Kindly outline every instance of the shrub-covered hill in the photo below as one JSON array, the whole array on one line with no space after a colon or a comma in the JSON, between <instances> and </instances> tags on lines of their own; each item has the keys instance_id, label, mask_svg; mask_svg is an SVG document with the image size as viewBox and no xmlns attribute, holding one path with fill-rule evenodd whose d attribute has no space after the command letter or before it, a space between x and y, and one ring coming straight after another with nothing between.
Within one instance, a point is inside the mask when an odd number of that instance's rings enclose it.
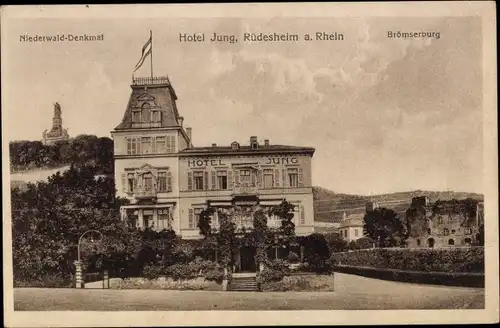
<instances>
[{"instance_id":1,"label":"shrub-covered hill","mask_svg":"<svg viewBox=\"0 0 500 328\"><path fill-rule=\"evenodd\" d=\"M440 200L462 199L469 198L481 201L484 201L484 196L480 194L465 192L443 191L424 191L420 190L404 192L400 192L367 196L338 193L321 187L313 187L314 208L315 214L315 221L320 222L338 222L342 219L344 210L347 215L354 213L364 213L366 202L373 201L378 203L382 206L388 207L399 213L403 213L409 206L413 197L426 196L433 202Z\"/></svg>"},{"instance_id":2,"label":"shrub-covered hill","mask_svg":"<svg viewBox=\"0 0 500 328\"><path fill-rule=\"evenodd\" d=\"M13 141L9 143L10 169L12 173L27 173L38 172L42 170L47 170L61 168L72 164L77 166L90 164L99 168L100 173L113 173L113 143L112 139L105 137L98 137L94 135L80 135L67 141L62 141L52 145L44 145L39 141Z\"/></svg>"}]
</instances>

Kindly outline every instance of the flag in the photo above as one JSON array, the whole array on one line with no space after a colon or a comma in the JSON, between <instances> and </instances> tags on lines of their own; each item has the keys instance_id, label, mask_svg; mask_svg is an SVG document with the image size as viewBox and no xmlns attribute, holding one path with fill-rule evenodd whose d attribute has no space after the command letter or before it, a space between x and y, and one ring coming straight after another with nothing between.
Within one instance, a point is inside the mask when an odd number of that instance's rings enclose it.
<instances>
[{"instance_id":1,"label":"flag","mask_svg":"<svg viewBox=\"0 0 500 328\"><path fill-rule=\"evenodd\" d=\"M141 57L139 61L136 65L134 71L134 72L138 70L143 64L148 55L151 55L152 51L152 37L151 35L149 39L143 47L142 49L142 53Z\"/></svg>"}]
</instances>

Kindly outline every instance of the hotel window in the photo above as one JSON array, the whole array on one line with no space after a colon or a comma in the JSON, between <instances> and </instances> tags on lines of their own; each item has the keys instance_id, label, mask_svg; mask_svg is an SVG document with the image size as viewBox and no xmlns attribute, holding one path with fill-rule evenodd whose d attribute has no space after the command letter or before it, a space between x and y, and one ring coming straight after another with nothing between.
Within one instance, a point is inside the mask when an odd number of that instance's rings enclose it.
<instances>
[{"instance_id":1,"label":"hotel window","mask_svg":"<svg viewBox=\"0 0 500 328\"><path fill-rule=\"evenodd\" d=\"M289 186L292 187L297 187L299 186L298 175L298 169L296 168L289 168L288 171L288 178Z\"/></svg>"},{"instance_id":2,"label":"hotel window","mask_svg":"<svg viewBox=\"0 0 500 328\"><path fill-rule=\"evenodd\" d=\"M189 229L193 229L197 228L200 217L202 210L203 209L197 208L195 209L189 209L189 222L188 220Z\"/></svg>"},{"instance_id":3,"label":"hotel window","mask_svg":"<svg viewBox=\"0 0 500 328\"><path fill-rule=\"evenodd\" d=\"M197 172L193 172L194 188L194 190L204 190L204 172L202 171L195 171Z\"/></svg>"},{"instance_id":4,"label":"hotel window","mask_svg":"<svg viewBox=\"0 0 500 328\"><path fill-rule=\"evenodd\" d=\"M141 121L141 112L139 111L133 111L132 114L132 122L135 123L140 123Z\"/></svg>"},{"instance_id":5,"label":"hotel window","mask_svg":"<svg viewBox=\"0 0 500 328\"><path fill-rule=\"evenodd\" d=\"M142 152L143 154L147 154L152 153L152 138L150 137L142 137L141 142L142 148Z\"/></svg>"},{"instance_id":6,"label":"hotel window","mask_svg":"<svg viewBox=\"0 0 500 328\"><path fill-rule=\"evenodd\" d=\"M169 211L169 209L159 209L157 213L158 217L158 228L161 229L170 229L171 225Z\"/></svg>"},{"instance_id":7,"label":"hotel window","mask_svg":"<svg viewBox=\"0 0 500 328\"><path fill-rule=\"evenodd\" d=\"M155 226L154 221L153 210L143 210L143 219L144 225L145 227L154 228Z\"/></svg>"},{"instance_id":8,"label":"hotel window","mask_svg":"<svg viewBox=\"0 0 500 328\"><path fill-rule=\"evenodd\" d=\"M172 153L176 152L175 145L175 136L167 136L166 142L167 140L166 148L168 149L166 149L168 153Z\"/></svg>"},{"instance_id":9,"label":"hotel window","mask_svg":"<svg viewBox=\"0 0 500 328\"><path fill-rule=\"evenodd\" d=\"M155 152L158 153L165 153L166 151L166 137L164 136L157 136L155 139L155 146L156 148Z\"/></svg>"},{"instance_id":10,"label":"hotel window","mask_svg":"<svg viewBox=\"0 0 500 328\"><path fill-rule=\"evenodd\" d=\"M449 235L449 229L448 228L444 228L443 230L443 234L446 236Z\"/></svg>"},{"instance_id":11,"label":"hotel window","mask_svg":"<svg viewBox=\"0 0 500 328\"><path fill-rule=\"evenodd\" d=\"M358 235L358 229L355 229L354 232L356 238Z\"/></svg>"},{"instance_id":12,"label":"hotel window","mask_svg":"<svg viewBox=\"0 0 500 328\"><path fill-rule=\"evenodd\" d=\"M148 103L144 103L142 106L142 121L146 123L149 123L151 119L151 113L150 106Z\"/></svg>"},{"instance_id":13,"label":"hotel window","mask_svg":"<svg viewBox=\"0 0 500 328\"><path fill-rule=\"evenodd\" d=\"M222 189L223 190L228 189L228 182L227 175L227 171L217 171L217 183L218 189Z\"/></svg>"},{"instance_id":14,"label":"hotel window","mask_svg":"<svg viewBox=\"0 0 500 328\"><path fill-rule=\"evenodd\" d=\"M154 110L156 111L152 111L152 122L161 122L161 112L158 110Z\"/></svg>"},{"instance_id":15,"label":"hotel window","mask_svg":"<svg viewBox=\"0 0 500 328\"><path fill-rule=\"evenodd\" d=\"M417 246L421 246L421 242L420 239L418 239L416 240Z\"/></svg>"},{"instance_id":16,"label":"hotel window","mask_svg":"<svg viewBox=\"0 0 500 328\"><path fill-rule=\"evenodd\" d=\"M144 173L143 176L143 184L144 190L149 191L153 190L153 178L151 173Z\"/></svg>"},{"instance_id":17,"label":"hotel window","mask_svg":"<svg viewBox=\"0 0 500 328\"><path fill-rule=\"evenodd\" d=\"M130 155L139 154L140 150L140 147L139 138L127 138L127 154Z\"/></svg>"},{"instance_id":18,"label":"hotel window","mask_svg":"<svg viewBox=\"0 0 500 328\"><path fill-rule=\"evenodd\" d=\"M272 188L274 185L274 173L272 169L264 169L263 175L264 177L264 188Z\"/></svg>"},{"instance_id":19,"label":"hotel window","mask_svg":"<svg viewBox=\"0 0 500 328\"><path fill-rule=\"evenodd\" d=\"M240 181L241 185L249 185L250 183L250 170L240 170Z\"/></svg>"},{"instance_id":20,"label":"hotel window","mask_svg":"<svg viewBox=\"0 0 500 328\"><path fill-rule=\"evenodd\" d=\"M127 191L129 192L133 192L134 190L135 180L134 173L128 173L127 176Z\"/></svg>"},{"instance_id":21,"label":"hotel window","mask_svg":"<svg viewBox=\"0 0 500 328\"><path fill-rule=\"evenodd\" d=\"M158 187L158 191L161 192L166 192L167 190L167 172L161 171L163 172L158 172L158 183L157 181Z\"/></svg>"}]
</instances>

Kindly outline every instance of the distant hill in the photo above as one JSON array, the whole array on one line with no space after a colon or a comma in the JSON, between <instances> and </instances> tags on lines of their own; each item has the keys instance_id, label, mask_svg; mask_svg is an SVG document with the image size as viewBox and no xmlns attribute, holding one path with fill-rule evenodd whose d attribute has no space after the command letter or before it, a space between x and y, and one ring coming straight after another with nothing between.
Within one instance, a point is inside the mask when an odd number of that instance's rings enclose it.
<instances>
[{"instance_id":1,"label":"distant hill","mask_svg":"<svg viewBox=\"0 0 500 328\"><path fill-rule=\"evenodd\" d=\"M430 201L458 199L472 198L480 201L484 201L484 196L480 194L464 192L444 191L424 191L420 190L367 196L338 193L321 187L313 187L314 210L315 214L315 221L320 222L338 222L342 219L344 211L348 215L354 213L364 213L366 202L373 201L379 203L380 206L388 207L401 214L409 207L412 197L425 196L429 197Z\"/></svg>"}]
</instances>

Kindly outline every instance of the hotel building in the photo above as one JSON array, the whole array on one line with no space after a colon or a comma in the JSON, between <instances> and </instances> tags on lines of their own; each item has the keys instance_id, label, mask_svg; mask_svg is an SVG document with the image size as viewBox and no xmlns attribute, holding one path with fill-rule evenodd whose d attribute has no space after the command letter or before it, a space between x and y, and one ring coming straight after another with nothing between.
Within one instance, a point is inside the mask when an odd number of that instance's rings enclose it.
<instances>
[{"instance_id":1,"label":"hotel building","mask_svg":"<svg viewBox=\"0 0 500 328\"><path fill-rule=\"evenodd\" d=\"M235 141L221 146L214 144L203 147L193 146L193 130L185 126L176 104L177 96L172 85L167 77L133 78L131 95L121 122L112 132L114 143L116 194L131 201L121 209L122 218L131 222L141 228L148 226L157 230L172 228L176 234L188 239L201 238L197 224L201 211L209 206L220 208L236 206L260 206L265 207L277 205L286 200L295 206L294 219L296 235L307 235L314 232L313 198L311 180L311 162L314 152L314 148L273 144L267 139L262 141L252 135L244 145ZM238 226L252 226L252 216L236 218ZM278 225L277 220L270 218L268 225ZM217 215L213 214L212 225L217 226Z\"/></svg>"}]
</instances>

